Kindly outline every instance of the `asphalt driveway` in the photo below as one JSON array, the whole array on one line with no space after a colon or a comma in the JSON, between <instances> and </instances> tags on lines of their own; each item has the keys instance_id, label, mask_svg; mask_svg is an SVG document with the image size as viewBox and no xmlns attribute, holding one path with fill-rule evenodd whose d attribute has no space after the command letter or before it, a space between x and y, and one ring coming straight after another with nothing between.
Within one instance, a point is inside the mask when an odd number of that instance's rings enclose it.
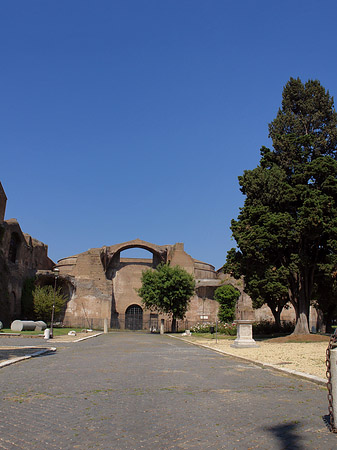
<instances>
[{"instance_id":1,"label":"asphalt driveway","mask_svg":"<svg viewBox=\"0 0 337 450\"><path fill-rule=\"evenodd\" d=\"M78 343L55 344L57 352L29 360L4 368L0 371L1 383L0 403L1 407L0 436L0 449L146 449L150 450L179 449L337 449L337 435L330 433L322 419L327 413L326 389L306 381L296 379L212 352L166 336L123 332L104 335ZM16 344L11 337L11 346ZM43 345L35 340L34 345Z\"/></svg>"}]
</instances>

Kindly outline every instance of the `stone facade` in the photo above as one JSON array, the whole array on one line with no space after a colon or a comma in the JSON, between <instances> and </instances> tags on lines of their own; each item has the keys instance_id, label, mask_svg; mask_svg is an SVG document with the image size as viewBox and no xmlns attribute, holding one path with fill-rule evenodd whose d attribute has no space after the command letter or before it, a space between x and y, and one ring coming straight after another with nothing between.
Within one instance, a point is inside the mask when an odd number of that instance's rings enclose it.
<instances>
[{"instance_id":1,"label":"stone facade","mask_svg":"<svg viewBox=\"0 0 337 450\"><path fill-rule=\"evenodd\" d=\"M244 292L243 279L237 280L226 274L215 270L214 266L204 262L198 261L185 252L183 243L177 243L173 245L157 245L138 239L105 247L91 249L83 253L58 260L57 267L59 271L58 285L68 299L65 309L60 319L65 326L82 327L102 327L106 318L111 328L147 329L154 328L158 329L161 317L169 321L169 317L160 315L144 310L141 299L137 294L137 289L140 288L142 271L149 268L154 268L162 262L180 266L193 275L196 281L196 293L192 298L186 316L185 326L189 327L197 323L206 322L215 322L218 314L218 302L214 300L214 293L217 287L226 284L232 284L240 293L240 297L237 303L236 318L243 320L273 320L273 316L269 308L265 305L257 310L253 310L251 298ZM139 248L147 250L152 257L147 259L141 258L123 258L122 252L131 248ZM52 284L54 279L52 271L38 271L40 283ZM295 316L293 308L283 310L280 320L294 320ZM316 327L317 319L313 310L311 317L311 327Z\"/></svg>"},{"instance_id":2,"label":"stone facade","mask_svg":"<svg viewBox=\"0 0 337 450\"><path fill-rule=\"evenodd\" d=\"M140 288L142 271L149 268L154 268L161 262L178 265L195 276L197 289L192 299L186 317L189 324L205 321L216 321L218 310L218 303L213 298L215 289L223 283L212 265L194 259L184 251L184 243L179 243L161 246L138 239L102 248L91 249L83 253L58 260L59 278L58 282L67 296L68 300L62 319L65 325L78 326L102 327L104 319L108 319L110 326L124 328L156 328L161 318L169 318L143 310L141 299L136 292ZM141 258L122 258L120 253L130 248L139 248L147 250L152 257L147 259ZM40 278L46 280L53 277L51 272L40 271ZM137 323L132 323L132 316L143 316Z\"/></svg>"},{"instance_id":3,"label":"stone facade","mask_svg":"<svg viewBox=\"0 0 337 450\"><path fill-rule=\"evenodd\" d=\"M41 269L51 269L55 264L49 259L47 254L48 248L46 245L27 234L22 232L19 224L16 219L4 220L7 199L2 186L0 182L0 272L1 276L0 281L0 319L6 326L13 320L21 318L21 297L24 281L28 278L34 277L37 271Z\"/></svg>"}]
</instances>

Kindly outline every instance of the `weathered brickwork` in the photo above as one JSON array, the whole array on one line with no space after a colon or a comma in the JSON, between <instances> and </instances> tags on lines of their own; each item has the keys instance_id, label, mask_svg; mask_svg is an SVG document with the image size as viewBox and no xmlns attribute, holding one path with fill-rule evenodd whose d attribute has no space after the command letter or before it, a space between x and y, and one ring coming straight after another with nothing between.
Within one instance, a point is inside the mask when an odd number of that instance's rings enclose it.
<instances>
[{"instance_id":1,"label":"weathered brickwork","mask_svg":"<svg viewBox=\"0 0 337 450\"><path fill-rule=\"evenodd\" d=\"M21 297L24 281L28 278L34 277L37 271L41 269L51 269L55 264L47 257L48 247L43 243L22 232L19 224L16 219L4 220L7 199L2 186L0 182L0 289L0 319L6 326L13 320L21 318Z\"/></svg>"},{"instance_id":2,"label":"weathered brickwork","mask_svg":"<svg viewBox=\"0 0 337 450\"><path fill-rule=\"evenodd\" d=\"M218 311L218 303L213 299L215 289L222 284L232 282L217 273L212 265L194 259L185 252L183 243L160 246L138 239L97 249L91 249L83 253L62 259L58 262L57 267L60 271L59 283L69 282L72 287L62 323L72 326L85 326L86 322L92 326L102 326L104 319L108 319L110 326L129 327L128 314L143 314L143 319L135 324L134 328L149 328L163 318L168 319L168 317L152 314L148 311L144 311L141 300L137 293L137 289L141 286L141 276L143 270L156 267L160 262L168 262L172 265L178 265L195 276L196 282L196 293L191 300L189 309L185 319L190 323L216 320ZM121 257L121 252L130 248L141 248L147 250L153 257L146 259ZM251 310L251 304L248 300L248 306Z\"/></svg>"}]
</instances>

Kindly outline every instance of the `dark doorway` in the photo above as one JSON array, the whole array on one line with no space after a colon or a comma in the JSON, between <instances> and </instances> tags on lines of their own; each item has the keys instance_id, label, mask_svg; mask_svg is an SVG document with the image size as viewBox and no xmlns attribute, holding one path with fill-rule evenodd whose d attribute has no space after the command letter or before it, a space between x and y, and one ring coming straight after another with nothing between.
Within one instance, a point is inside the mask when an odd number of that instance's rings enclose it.
<instances>
[{"instance_id":1,"label":"dark doorway","mask_svg":"<svg viewBox=\"0 0 337 450\"><path fill-rule=\"evenodd\" d=\"M143 312L142 308L138 305L132 305L127 308L125 315L125 329L134 330L141 330L143 327Z\"/></svg>"},{"instance_id":2,"label":"dark doorway","mask_svg":"<svg viewBox=\"0 0 337 450\"><path fill-rule=\"evenodd\" d=\"M14 232L11 235L9 250L8 254L8 258L10 262L15 263L18 257L18 253L20 244L21 242L18 233Z\"/></svg>"}]
</instances>

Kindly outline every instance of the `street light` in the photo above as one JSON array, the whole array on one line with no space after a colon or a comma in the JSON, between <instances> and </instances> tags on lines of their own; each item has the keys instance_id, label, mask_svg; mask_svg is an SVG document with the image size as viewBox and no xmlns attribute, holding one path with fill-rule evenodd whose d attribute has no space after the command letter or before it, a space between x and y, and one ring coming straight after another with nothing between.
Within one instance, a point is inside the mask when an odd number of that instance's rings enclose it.
<instances>
[{"instance_id":1,"label":"street light","mask_svg":"<svg viewBox=\"0 0 337 450\"><path fill-rule=\"evenodd\" d=\"M53 272L55 277L54 288L54 292L52 310L51 322L50 333L50 338L53 338L53 327L54 317L55 307L56 291L56 287L57 281L59 274L59 269L55 267L54 269L53 267Z\"/></svg>"}]
</instances>

